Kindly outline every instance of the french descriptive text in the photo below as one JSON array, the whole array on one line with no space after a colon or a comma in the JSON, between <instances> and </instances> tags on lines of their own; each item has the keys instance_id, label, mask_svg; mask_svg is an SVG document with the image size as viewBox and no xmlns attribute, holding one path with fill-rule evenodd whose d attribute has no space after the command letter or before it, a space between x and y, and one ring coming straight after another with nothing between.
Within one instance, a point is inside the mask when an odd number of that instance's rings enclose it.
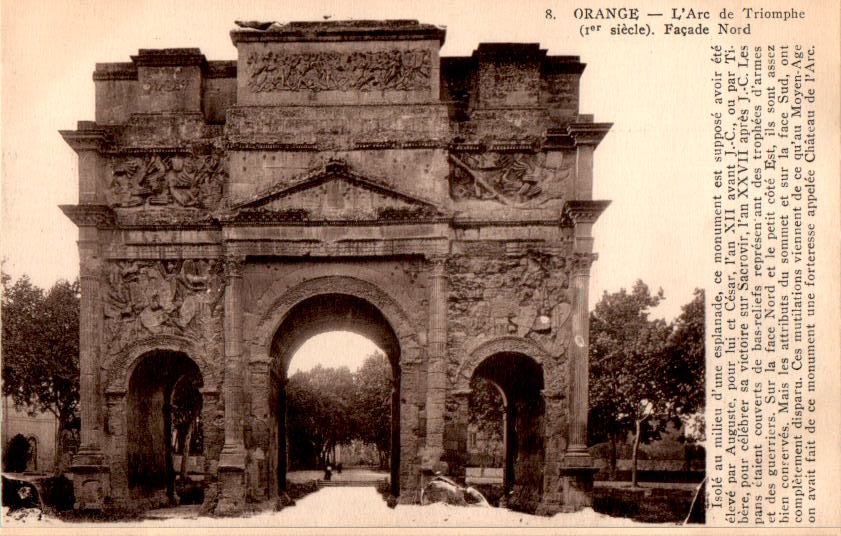
<instances>
[{"instance_id":1,"label":"french descriptive text","mask_svg":"<svg viewBox=\"0 0 841 536\"><path fill-rule=\"evenodd\" d=\"M710 48L709 134L712 139L712 181L714 193L709 206L714 215L712 316L707 318L708 370L708 506L707 519L735 525L744 524L766 525L815 523L818 516L817 433L816 371L822 357L815 352L818 335L816 308L820 252L815 250L820 206L815 187L821 181L838 179L818 176L816 163L821 156L816 141L816 122L819 112L816 76L817 48L808 44L768 44L760 45L717 45Z\"/></svg>"}]
</instances>

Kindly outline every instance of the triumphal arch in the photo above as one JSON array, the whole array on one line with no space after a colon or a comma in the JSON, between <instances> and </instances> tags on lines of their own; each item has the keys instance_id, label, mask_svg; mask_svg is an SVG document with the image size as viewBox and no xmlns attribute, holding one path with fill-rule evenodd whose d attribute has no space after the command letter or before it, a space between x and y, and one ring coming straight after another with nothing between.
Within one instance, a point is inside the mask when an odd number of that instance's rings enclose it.
<instances>
[{"instance_id":1,"label":"triumphal arch","mask_svg":"<svg viewBox=\"0 0 841 536\"><path fill-rule=\"evenodd\" d=\"M425 479L438 472L457 478L464 476L468 401L471 379L479 374L498 384L505 398L508 505L545 513L579 509L591 502L593 470L587 450L589 269L594 258L591 228L608 202L592 200L593 154L610 127L578 112L580 77L585 66L575 56L551 56L537 44L482 44L468 57L439 57L446 31L433 25L401 20L239 24L230 34L237 51L236 61L210 61L197 49L140 50L129 62L96 64L96 117L61 135L78 154L79 204L60 208L78 225L81 278L81 445L72 467L77 508L149 504L172 496L172 473L187 467L201 479L218 512L236 512L248 503L284 496L287 461L285 385L290 357L306 338L327 330L348 329L369 337L388 355L392 371L392 494L402 502L417 502ZM172 409L195 404L202 442L175 467L175 429L193 430Z\"/></svg>"}]
</instances>

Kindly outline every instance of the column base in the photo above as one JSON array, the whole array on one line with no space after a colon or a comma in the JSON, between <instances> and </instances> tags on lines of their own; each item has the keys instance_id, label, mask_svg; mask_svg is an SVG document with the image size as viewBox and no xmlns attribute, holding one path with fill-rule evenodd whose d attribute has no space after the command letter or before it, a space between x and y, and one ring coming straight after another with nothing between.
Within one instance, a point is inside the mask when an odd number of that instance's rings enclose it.
<instances>
[{"instance_id":1,"label":"column base","mask_svg":"<svg viewBox=\"0 0 841 536\"><path fill-rule=\"evenodd\" d=\"M594 466L592 458L588 454L574 453L568 452L562 460L551 464L547 464L546 473L553 476L545 480L544 493L536 511L538 515L550 516L559 513L573 513L592 506L593 502L593 477L597 470Z\"/></svg>"},{"instance_id":2,"label":"column base","mask_svg":"<svg viewBox=\"0 0 841 536\"><path fill-rule=\"evenodd\" d=\"M441 448L434 448L426 447L422 449L421 456L421 472L428 473L434 475L438 473L446 475L448 471L448 464L441 459L444 457L444 450Z\"/></svg>"},{"instance_id":3,"label":"column base","mask_svg":"<svg viewBox=\"0 0 841 536\"><path fill-rule=\"evenodd\" d=\"M110 469L105 456L99 449L91 448L81 448L74 457L71 467L73 475L74 499L74 510L93 510L100 511L109 506L111 501L110 476Z\"/></svg>"},{"instance_id":4,"label":"column base","mask_svg":"<svg viewBox=\"0 0 841 536\"><path fill-rule=\"evenodd\" d=\"M223 447L218 466L218 482L219 490L218 501L215 512L218 515L232 515L242 512L245 508L246 486L245 473L247 453L243 447L227 448Z\"/></svg>"}]
</instances>

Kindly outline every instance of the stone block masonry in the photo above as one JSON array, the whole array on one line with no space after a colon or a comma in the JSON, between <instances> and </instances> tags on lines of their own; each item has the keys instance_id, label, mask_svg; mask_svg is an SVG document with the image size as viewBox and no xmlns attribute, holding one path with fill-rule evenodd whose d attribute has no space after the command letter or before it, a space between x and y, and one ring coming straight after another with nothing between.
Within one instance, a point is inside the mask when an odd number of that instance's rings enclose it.
<instances>
[{"instance_id":1,"label":"stone block masonry","mask_svg":"<svg viewBox=\"0 0 841 536\"><path fill-rule=\"evenodd\" d=\"M96 117L61 135L79 155L79 203L61 208L78 225L82 280L81 365L82 444L73 466L77 508L141 507L179 500L172 486L172 450L164 439L172 427L171 401L180 377L189 373L200 388L201 406L197 414L204 440L199 473L219 514L237 513L249 503L283 495L286 481L286 383L289 360L300 343L322 331L347 329L371 338L387 355L392 367L392 493L405 503L417 502L424 482L435 473L464 477L470 380L481 375L500 385L506 400L506 475L511 507L548 514L579 509L592 503L592 463L586 452L589 267L595 259L591 227L608 202L592 200L593 152L610 127L578 112L579 80L584 66L576 56L550 56L536 44L481 44L470 57L439 57L446 31L415 20L241 24L230 33L238 54L235 61L208 61L198 49L141 50L126 63L96 64ZM144 432L160 439L138 447ZM155 484L137 475L156 474Z\"/></svg>"}]
</instances>

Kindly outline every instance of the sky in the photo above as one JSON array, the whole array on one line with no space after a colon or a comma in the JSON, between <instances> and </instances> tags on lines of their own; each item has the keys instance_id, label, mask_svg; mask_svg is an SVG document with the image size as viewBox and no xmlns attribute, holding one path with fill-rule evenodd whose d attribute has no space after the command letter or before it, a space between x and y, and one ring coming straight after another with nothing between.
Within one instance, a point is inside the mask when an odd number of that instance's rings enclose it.
<instances>
[{"instance_id":1,"label":"sky","mask_svg":"<svg viewBox=\"0 0 841 536\"><path fill-rule=\"evenodd\" d=\"M697 65L687 59L693 51L703 55L700 42L664 51L657 41L580 36L571 3L450 1L432 2L368 1L344 2L257 1L90 0L13 2L2 0L2 107L0 111L2 158L0 249L6 272L16 278L25 273L39 286L48 287L60 278L71 279L78 276L77 229L59 210L57 205L78 202L77 156L57 133L61 129L75 129L76 121L94 119L94 86L91 76L96 62L124 62L140 48L199 47L209 60L234 60L237 54L228 34L236 20L291 20L412 18L448 28L441 56L470 55L480 42L537 42L552 55L579 55L587 67L581 79L580 113L593 113L597 122L613 122L613 127L595 153L594 198L613 200L594 228L595 248L600 257L591 270L591 309L603 292L630 288L637 279L664 289L666 300L652 315L672 319L691 298L694 287L703 287L707 252L701 247L712 224L706 202L711 188L705 175L707 148L692 141L707 128L707 118L692 103L704 98L708 82ZM335 337L337 348L348 350L341 335ZM546 7L552 6L555 19L546 19ZM353 351L371 350L364 343Z\"/></svg>"}]
</instances>

